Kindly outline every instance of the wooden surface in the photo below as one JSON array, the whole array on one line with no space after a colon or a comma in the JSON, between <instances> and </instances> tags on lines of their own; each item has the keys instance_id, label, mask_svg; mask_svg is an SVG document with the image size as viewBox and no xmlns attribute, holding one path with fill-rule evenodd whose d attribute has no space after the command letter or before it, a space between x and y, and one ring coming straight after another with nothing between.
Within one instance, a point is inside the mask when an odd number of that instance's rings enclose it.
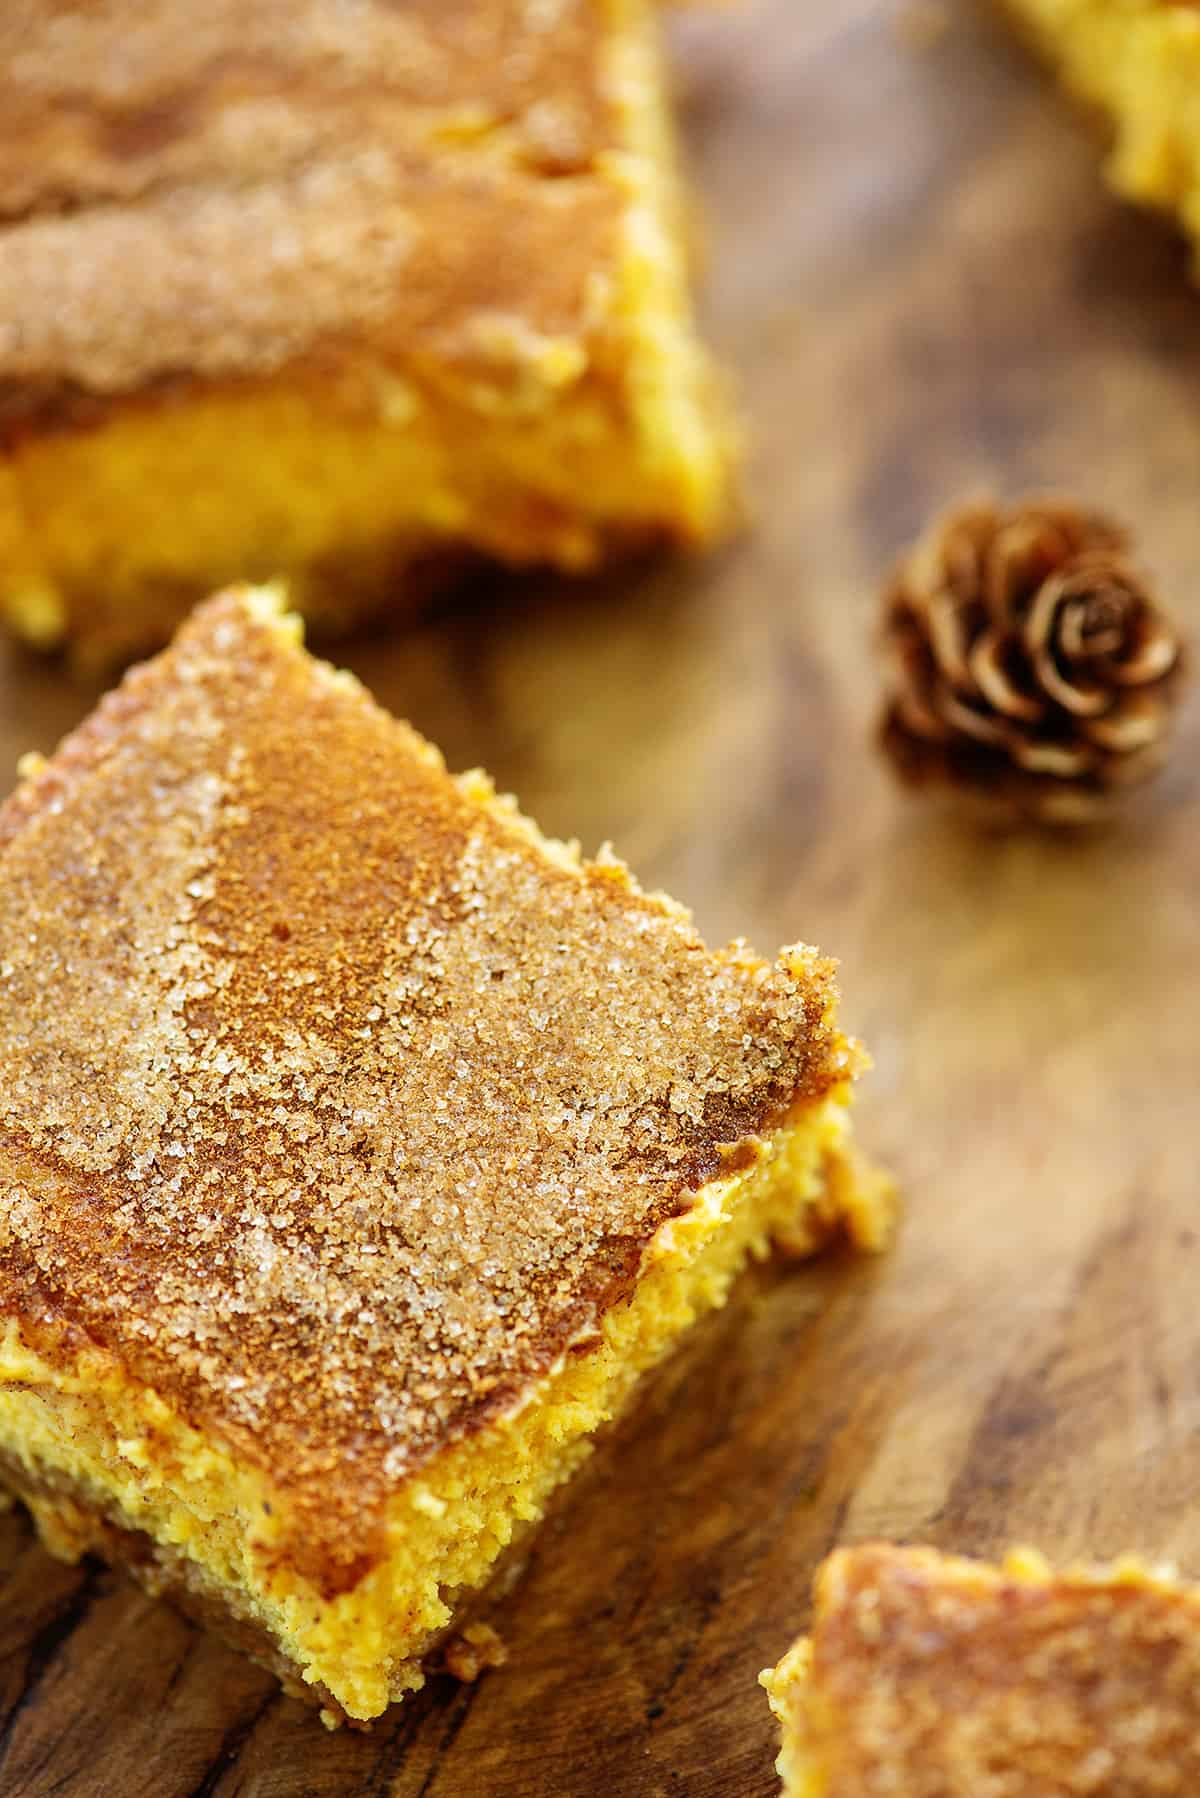
<instances>
[{"instance_id":1,"label":"wooden surface","mask_svg":"<svg viewBox=\"0 0 1200 1798\"><path fill-rule=\"evenodd\" d=\"M470 1688L437 1681L369 1735L328 1734L270 1681L105 1571L59 1567L36 1548L19 1513L0 1521L0 1790L6 1798L234 1798L507 1798L771 1795L774 1735L756 1677L804 1623L811 1567L834 1540L884 1534L988 1553L1027 1539L1060 1556L1134 1549L1200 1570L1200 1362L1196 1341L1200 812L1197 705L1187 711L1174 769L1117 830L1072 841L974 835L893 790L870 748L872 600L881 568L931 510L975 484L1063 486L1128 516L1177 608L1200 627L1200 308L1169 230L1120 208L1099 187L1095 145L995 26L971 14L920 48L876 0L774 4L692 22L679 42L686 129L711 221L710 326L742 381L758 450L755 532L706 568L647 568L580 591L547 584L477 597L420 635L352 647L346 659L462 765L484 762L552 832L615 841L646 877L690 901L709 935L814 940L843 957L847 1015L876 1052L860 1134L902 1174L909 1219L891 1257L755 1275L586 1473L503 1612L511 1663ZM12 655L0 664L0 764L54 740L91 702L52 671Z\"/></svg>"}]
</instances>

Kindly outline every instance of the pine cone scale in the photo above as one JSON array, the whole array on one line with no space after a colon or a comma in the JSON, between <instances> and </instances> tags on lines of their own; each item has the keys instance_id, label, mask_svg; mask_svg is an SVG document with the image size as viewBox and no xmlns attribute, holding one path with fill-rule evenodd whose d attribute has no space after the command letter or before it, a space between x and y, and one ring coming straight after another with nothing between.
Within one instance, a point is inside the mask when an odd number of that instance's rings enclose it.
<instances>
[{"instance_id":1,"label":"pine cone scale","mask_svg":"<svg viewBox=\"0 0 1200 1798\"><path fill-rule=\"evenodd\" d=\"M1163 627L1159 621L1147 619L1143 623L1137 648L1123 664L1113 669L1113 679L1121 686L1141 686L1160 681L1174 669L1180 658L1180 646L1174 634Z\"/></svg>"},{"instance_id":2,"label":"pine cone scale","mask_svg":"<svg viewBox=\"0 0 1200 1798\"><path fill-rule=\"evenodd\" d=\"M1041 687L1051 699L1078 720L1101 717L1111 705L1111 697L1103 685L1083 683L1078 676L1070 679L1063 674L1053 653L1046 645L1040 645L1032 657Z\"/></svg>"},{"instance_id":3,"label":"pine cone scale","mask_svg":"<svg viewBox=\"0 0 1200 1798\"><path fill-rule=\"evenodd\" d=\"M1089 739L1103 749L1119 755L1127 754L1150 745L1162 735L1165 708L1162 702L1151 695L1131 694L1105 717L1092 722L1087 733Z\"/></svg>"},{"instance_id":4,"label":"pine cone scale","mask_svg":"<svg viewBox=\"0 0 1200 1798\"><path fill-rule=\"evenodd\" d=\"M977 706L955 696L946 695L942 701L938 712L950 734L959 733L976 743L993 746L1004 746L1007 742L1007 734L1001 722L991 717Z\"/></svg>"},{"instance_id":5,"label":"pine cone scale","mask_svg":"<svg viewBox=\"0 0 1200 1798\"><path fill-rule=\"evenodd\" d=\"M1094 763L1085 745L1034 739L1014 743L1011 747L1012 757L1019 767L1031 773L1051 776L1057 779L1071 779L1089 770Z\"/></svg>"},{"instance_id":6,"label":"pine cone scale","mask_svg":"<svg viewBox=\"0 0 1200 1798\"><path fill-rule=\"evenodd\" d=\"M979 639L972 652L969 666L974 683L987 703L998 712L1008 717L1035 723L1044 718L1046 707L1034 694L1018 687L1019 671L1014 669L1003 633L992 627Z\"/></svg>"},{"instance_id":7,"label":"pine cone scale","mask_svg":"<svg viewBox=\"0 0 1200 1798\"><path fill-rule=\"evenodd\" d=\"M949 590L934 596L928 608L927 623L929 645L939 668L953 685L968 689L972 683L968 660L969 634L966 628L961 601Z\"/></svg>"}]
</instances>

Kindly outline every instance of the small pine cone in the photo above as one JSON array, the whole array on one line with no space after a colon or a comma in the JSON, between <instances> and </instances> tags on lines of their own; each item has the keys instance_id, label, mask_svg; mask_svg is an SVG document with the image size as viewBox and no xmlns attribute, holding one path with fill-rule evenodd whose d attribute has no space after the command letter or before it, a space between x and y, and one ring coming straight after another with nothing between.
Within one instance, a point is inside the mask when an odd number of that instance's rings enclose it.
<instances>
[{"instance_id":1,"label":"small pine cone","mask_svg":"<svg viewBox=\"0 0 1200 1798\"><path fill-rule=\"evenodd\" d=\"M903 777L914 783L941 781L967 790L1000 817L1054 823L1080 823L1106 814L1120 791L1150 777L1164 762L1184 667L1179 636L1126 558L1126 535L1111 522L1064 500L1032 499L1003 510L986 500L959 506L937 522L896 570L884 595L884 631L893 674L881 728L882 743Z\"/></svg>"}]
</instances>

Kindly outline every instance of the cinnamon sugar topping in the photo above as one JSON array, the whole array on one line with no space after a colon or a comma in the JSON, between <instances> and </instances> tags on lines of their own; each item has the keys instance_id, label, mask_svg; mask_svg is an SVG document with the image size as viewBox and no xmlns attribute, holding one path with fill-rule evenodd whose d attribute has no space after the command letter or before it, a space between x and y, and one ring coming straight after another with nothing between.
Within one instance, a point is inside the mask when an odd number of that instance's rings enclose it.
<instances>
[{"instance_id":1,"label":"cinnamon sugar topping","mask_svg":"<svg viewBox=\"0 0 1200 1798\"><path fill-rule=\"evenodd\" d=\"M63 394L116 395L183 374L217 379L268 373L313 350L329 365L364 343L381 363L419 351L502 384L527 354L566 345L580 366L592 352L628 195L611 157L621 147L620 100L604 47L609 29L590 0L445 0L400 6L381 1L214 0L199 9L159 0L136 10L110 0L70 10L50 0L22 0L0 14L0 404L14 416Z\"/></svg>"},{"instance_id":2,"label":"cinnamon sugar topping","mask_svg":"<svg viewBox=\"0 0 1200 1798\"><path fill-rule=\"evenodd\" d=\"M829 967L803 951L766 966L740 947L709 953L680 909L640 893L618 864L580 864L539 839L477 776L454 781L415 732L381 712L355 683L308 658L258 596L228 594L202 608L167 655L137 671L0 812L0 1294L8 1308L59 1317L87 1332L287 1488L328 1584L351 1581L363 1564L385 1491L489 1410L510 1404L635 1277L646 1240L721 1163L722 1150L848 1074L849 1053L828 1024Z\"/></svg>"}]
</instances>

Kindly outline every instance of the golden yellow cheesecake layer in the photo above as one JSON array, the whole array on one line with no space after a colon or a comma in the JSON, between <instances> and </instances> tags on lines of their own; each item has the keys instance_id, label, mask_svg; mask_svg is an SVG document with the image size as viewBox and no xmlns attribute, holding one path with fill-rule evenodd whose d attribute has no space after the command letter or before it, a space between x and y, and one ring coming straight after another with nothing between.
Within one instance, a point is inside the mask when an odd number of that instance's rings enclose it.
<instances>
[{"instance_id":1,"label":"golden yellow cheesecake layer","mask_svg":"<svg viewBox=\"0 0 1200 1798\"><path fill-rule=\"evenodd\" d=\"M31 19L0 27L0 306L10 323L0 334L0 611L26 640L102 665L160 645L198 599L229 580L287 576L297 609L331 630L377 610L412 605L467 554L586 570L608 552L661 539L701 545L728 522L733 433L692 317L682 206L653 5L647 0L567 0L551 32L518 0L453 0L441 19L365 0L347 20L334 9L217 6L201 45L180 25L178 0L155 0L135 55L113 0L95 8L94 36L58 28L50 0L39 0ZM117 72L80 121L78 87L98 58ZM43 157L42 187L30 193L29 154Z\"/></svg>"},{"instance_id":2,"label":"golden yellow cheesecake layer","mask_svg":"<svg viewBox=\"0 0 1200 1798\"><path fill-rule=\"evenodd\" d=\"M551 1494L587 1454L591 1435L624 1406L638 1381L704 1313L721 1304L746 1258L767 1254L773 1233L807 1232L815 1248L840 1221L828 1176L846 1149L846 1094L837 1093L758 1148L758 1161L745 1172L704 1186L687 1212L662 1226L647 1249L636 1291L606 1315L595 1347L569 1351L520 1408L440 1455L387 1506L385 1556L355 1590L329 1600L274 1554L287 1505L263 1475L237 1462L99 1349L51 1359L30 1346L19 1324L10 1320L0 1358L0 1445L38 1480L48 1475L71 1482L72 1499L34 1498L33 1508L47 1546L69 1558L104 1543L89 1527L86 1505L120 1527L141 1531L189 1565L199 1593L220 1599L235 1620L259 1624L298 1674L353 1719L369 1719L423 1680L421 1653L453 1617L446 1595L480 1589L509 1542L540 1517ZM879 1246L887 1227L886 1207L866 1192L854 1226L866 1246Z\"/></svg>"},{"instance_id":3,"label":"golden yellow cheesecake layer","mask_svg":"<svg viewBox=\"0 0 1200 1798\"><path fill-rule=\"evenodd\" d=\"M1174 214L1194 241L1200 238L1200 11L1193 5L1167 0L1002 0L1073 93L1100 111L1112 129L1113 144L1107 171L1114 187L1123 195Z\"/></svg>"}]
</instances>

